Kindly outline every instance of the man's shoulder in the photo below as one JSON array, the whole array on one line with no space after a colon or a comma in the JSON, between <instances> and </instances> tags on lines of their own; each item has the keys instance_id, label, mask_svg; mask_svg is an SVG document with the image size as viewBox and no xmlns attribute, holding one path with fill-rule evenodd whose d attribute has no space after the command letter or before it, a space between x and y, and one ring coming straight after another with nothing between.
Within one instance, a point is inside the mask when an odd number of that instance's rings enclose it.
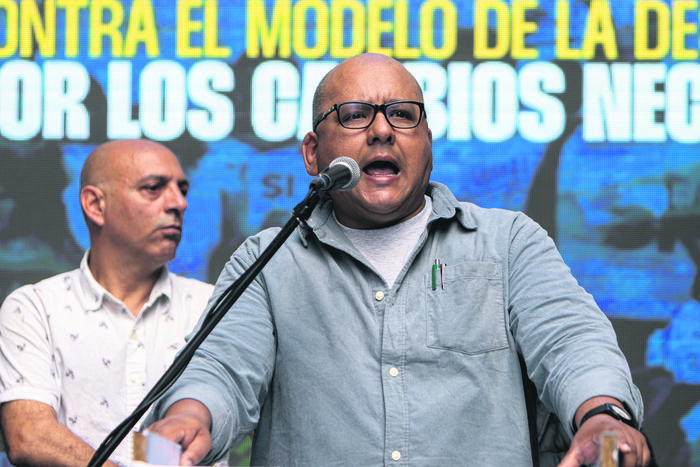
<instances>
[{"instance_id":1,"label":"man's shoulder","mask_svg":"<svg viewBox=\"0 0 700 467\"><path fill-rule=\"evenodd\" d=\"M16 312L23 311L40 315L49 314L53 312L61 312L83 306L85 294L80 285L80 270L74 270L56 275L33 284L28 284L18 288L10 293L1 304L0 308L4 311L9 310ZM55 307L60 303L67 306ZM9 313L2 313L7 319Z\"/></svg>"},{"instance_id":2,"label":"man's shoulder","mask_svg":"<svg viewBox=\"0 0 700 467\"><path fill-rule=\"evenodd\" d=\"M493 224L498 224L500 225L517 222L529 222L530 220L524 213L517 211L500 208L480 206L471 202L458 199L450 190L447 186L435 182L431 182L428 191L428 195L432 198L434 209L440 215L449 216L454 212L465 227L477 229L487 227Z\"/></svg>"},{"instance_id":3,"label":"man's shoulder","mask_svg":"<svg viewBox=\"0 0 700 467\"><path fill-rule=\"evenodd\" d=\"M9 299L15 297L32 294L55 293L64 293L71 290L73 287L73 283L79 279L80 269L75 269L70 271L58 274L44 279L36 283L23 285L10 293L7 298Z\"/></svg>"},{"instance_id":4,"label":"man's shoulder","mask_svg":"<svg viewBox=\"0 0 700 467\"><path fill-rule=\"evenodd\" d=\"M464 214L467 217L473 220L477 227L484 227L484 225L497 224L530 223L534 223L527 215L522 212L508 209L480 206L470 202L464 201L460 201L458 207Z\"/></svg>"},{"instance_id":5,"label":"man's shoulder","mask_svg":"<svg viewBox=\"0 0 700 467\"><path fill-rule=\"evenodd\" d=\"M214 289L214 285L204 282L194 278L185 277L171 272L170 275L175 290L181 290L200 294L211 295Z\"/></svg>"},{"instance_id":6,"label":"man's shoulder","mask_svg":"<svg viewBox=\"0 0 700 467\"><path fill-rule=\"evenodd\" d=\"M261 230L254 234L247 237L238 247L234 253L234 256L247 258L252 261L273 242L281 230L281 227L270 227ZM303 225L295 230L298 234L300 230L302 230L309 227ZM286 248L290 246L290 242L283 242L283 248Z\"/></svg>"}]
</instances>

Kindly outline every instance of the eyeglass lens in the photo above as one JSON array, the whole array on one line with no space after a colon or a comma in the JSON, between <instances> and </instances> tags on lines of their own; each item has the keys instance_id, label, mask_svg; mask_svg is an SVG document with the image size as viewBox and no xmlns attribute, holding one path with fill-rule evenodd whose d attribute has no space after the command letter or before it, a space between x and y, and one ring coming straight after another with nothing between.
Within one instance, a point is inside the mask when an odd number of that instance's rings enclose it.
<instances>
[{"instance_id":1,"label":"eyeglass lens","mask_svg":"<svg viewBox=\"0 0 700 467\"><path fill-rule=\"evenodd\" d=\"M372 105L356 102L350 102L339 105L338 113L342 126L349 128L360 128L367 127L373 120L375 109ZM417 104L409 102L400 102L386 106L386 116L390 124L396 128L412 128L417 126L421 116L421 112L420 108Z\"/></svg>"}]
</instances>

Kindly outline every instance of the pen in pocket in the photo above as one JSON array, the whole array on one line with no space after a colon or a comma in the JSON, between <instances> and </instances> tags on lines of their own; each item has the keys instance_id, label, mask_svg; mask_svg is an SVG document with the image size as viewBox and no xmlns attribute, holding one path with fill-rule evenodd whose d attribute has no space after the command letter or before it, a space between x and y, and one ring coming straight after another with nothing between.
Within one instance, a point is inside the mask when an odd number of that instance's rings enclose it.
<instances>
[{"instance_id":1,"label":"pen in pocket","mask_svg":"<svg viewBox=\"0 0 700 467\"><path fill-rule=\"evenodd\" d=\"M436 258L435 263L432 267L432 290L436 290L437 288L437 271L440 266L440 260Z\"/></svg>"},{"instance_id":2,"label":"pen in pocket","mask_svg":"<svg viewBox=\"0 0 700 467\"><path fill-rule=\"evenodd\" d=\"M432 267L432 290L437 290L437 271L440 270L441 282L441 286L444 291L445 287L445 270L446 264L440 262L440 259L435 259L435 262Z\"/></svg>"}]
</instances>

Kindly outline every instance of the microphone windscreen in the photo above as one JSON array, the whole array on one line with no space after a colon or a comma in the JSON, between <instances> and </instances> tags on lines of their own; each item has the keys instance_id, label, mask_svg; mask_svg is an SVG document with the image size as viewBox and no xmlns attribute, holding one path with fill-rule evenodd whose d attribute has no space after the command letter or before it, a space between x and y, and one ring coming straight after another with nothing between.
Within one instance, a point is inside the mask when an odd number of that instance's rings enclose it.
<instances>
[{"instance_id":1,"label":"microphone windscreen","mask_svg":"<svg viewBox=\"0 0 700 467\"><path fill-rule=\"evenodd\" d=\"M348 167L351 171L352 175L350 179L346 184L341 187L336 188L336 190L341 191L348 191L354 188L359 183L361 176L361 171L359 166L355 160L349 157L345 156L341 156L333 160L329 165L330 168L338 164L342 164Z\"/></svg>"}]
</instances>

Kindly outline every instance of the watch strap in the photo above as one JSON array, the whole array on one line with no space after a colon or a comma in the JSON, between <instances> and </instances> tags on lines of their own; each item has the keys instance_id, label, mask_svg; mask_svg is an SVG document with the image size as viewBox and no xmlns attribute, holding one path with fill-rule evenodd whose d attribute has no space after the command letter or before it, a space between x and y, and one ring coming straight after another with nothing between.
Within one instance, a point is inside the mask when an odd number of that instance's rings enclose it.
<instances>
[{"instance_id":1,"label":"watch strap","mask_svg":"<svg viewBox=\"0 0 700 467\"><path fill-rule=\"evenodd\" d=\"M610 416L636 429L636 427L632 418L625 409L617 405L609 403L605 403L595 407L588 411L581 419L578 428L575 428L574 433L590 418L596 415L605 414Z\"/></svg>"}]
</instances>

